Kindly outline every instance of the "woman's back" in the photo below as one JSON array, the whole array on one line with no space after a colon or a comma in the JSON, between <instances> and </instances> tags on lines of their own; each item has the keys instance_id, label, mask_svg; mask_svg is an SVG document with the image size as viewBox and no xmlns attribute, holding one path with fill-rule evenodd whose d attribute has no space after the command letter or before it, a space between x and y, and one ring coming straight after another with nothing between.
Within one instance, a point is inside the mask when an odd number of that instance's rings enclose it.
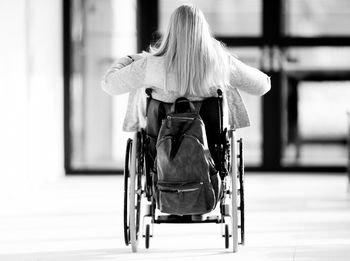
<instances>
[{"instance_id":1,"label":"woman's back","mask_svg":"<svg viewBox=\"0 0 350 261\"><path fill-rule=\"evenodd\" d=\"M109 94L119 94L130 92L127 113L124 123L124 130L135 131L144 124L145 112L145 98L144 89L150 87L154 89L153 98L166 102L172 102L183 95L191 100L201 100L207 97L215 96L218 88L222 89L227 100L230 124L236 127L244 127L249 125L248 116L237 88L254 95L262 95L270 89L269 77L257 69L248 66L229 54L223 46L211 36L208 25L202 12L197 8L191 5L181 5L172 14L167 32L156 47L151 48L150 53L126 57L118 60L108 71L103 80L102 87Z\"/></svg>"}]
</instances>

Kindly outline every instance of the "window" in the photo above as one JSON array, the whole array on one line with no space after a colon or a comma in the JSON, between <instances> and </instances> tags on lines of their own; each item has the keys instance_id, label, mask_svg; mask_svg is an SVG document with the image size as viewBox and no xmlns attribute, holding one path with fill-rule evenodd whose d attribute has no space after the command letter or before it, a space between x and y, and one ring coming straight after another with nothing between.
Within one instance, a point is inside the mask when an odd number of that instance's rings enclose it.
<instances>
[{"instance_id":1,"label":"window","mask_svg":"<svg viewBox=\"0 0 350 261\"><path fill-rule=\"evenodd\" d=\"M256 36L261 35L261 17L262 7L261 0L219 0L221 1L213 0L193 0L189 1L173 0L160 0L159 2L160 6L159 11L160 20L159 27L160 32L163 33L166 29L171 12L180 5L184 3L191 3L199 7L203 12L208 22L213 33L217 36L233 36L237 35L244 36Z\"/></svg>"},{"instance_id":2,"label":"window","mask_svg":"<svg viewBox=\"0 0 350 261\"><path fill-rule=\"evenodd\" d=\"M350 26L346 26L350 24L350 2L346 0L285 0L285 11L284 13L286 25L285 32L287 35L298 36L329 36L350 35Z\"/></svg>"},{"instance_id":3,"label":"window","mask_svg":"<svg viewBox=\"0 0 350 261\"><path fill-rule=\"evenodd\" d=\"M288 78L288 107L287 124L289 133L287 133L288 141L284 151L283 164L288 166L289 165L323 166L327 165L340 166L345 166L348 159L346 143L348 133L348 128L347 111L350 111L349 99L350 95L350 47L300 47L286 49L287 61L285 65L285 72Z\"/></svg>"},{"instance_id":4,"label":"window","mask_svg":"<svg viewBox=\"0 0 350 261\"><path fill-rule=\"evenodd\" d=\"M71 116L70 120L71 150L71 168L76 169L123 169L124 149L128 135L122 132L122 123L126 106L126 96L112 98L101 90L100 83L103 75L113 60L123 55L136 52L136 1L110 0L73 0L71 4L71 30L70 43L72 50L70 80L70 92Z\"/></svg>"}]
</instances>

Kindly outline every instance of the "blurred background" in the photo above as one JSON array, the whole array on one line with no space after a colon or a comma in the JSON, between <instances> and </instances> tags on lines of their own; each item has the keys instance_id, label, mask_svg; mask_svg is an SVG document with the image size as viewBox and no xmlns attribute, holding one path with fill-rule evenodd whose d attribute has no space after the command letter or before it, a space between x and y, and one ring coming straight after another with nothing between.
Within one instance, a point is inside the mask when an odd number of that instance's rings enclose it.
<instances>
[{"instance_id":1,"label":"blurred background","mask_svg":"<svg viewBox=\"0 0 350 261\"><path fill-rule=\"evenodd\" d=\"M196 0L191 2L200 7L206 15L214 35L226 44L230 51L248 64L264 71L272 77L272 90L266 97L258 98L243 94L252 120L252 127L238 131L245 141L247 170L282 171L286 170L301 171L343 171L347 163L347 120L346 112L349 108L350 88L350 48L349 43L350 29L345 25L350 23L350 3L345 0L285 0L273 1L251 0L228 0L212 1ZM125 141L127 134L121 132L121 125L125 107L126 97L111 98L100 91L99 85L101 77L113 60L123 55L143 51L165 31L170 14L182 1L167 0L147 1L120 1L112 0L94 1L76 0L67 2L64 10L65 68L65 124L67 128L65 134L66 170L71 173L112 172L122 168Z\"/></svg>"},{"instance_id":2,"label":"blurred background","mask_svg":"<svg viewBox=\"0 0 350 261\"><path fill-rule=\"evenodd\" d=\"M21 174L21 180L49 179L68 174L113 174L122 172L126 140L131 134L122 132L121 127L126 105L126 96L110 97L100 90L101 78L110 64L119 57L145 50L165 31L170 13L183 1L171 0L97 0L13 0L0 2L1 24L0 59L0 101L1 125L0 134L2 174L15 181ZM350 26L350 2L346 0L211 0L193 0L186 2L194 3L203 10L211 27L213 34L244 62L260 69L272 77L272 89L268 95L258 98L243 94L251 119L252 127L238 131L244 139L247 171L345 172L348 160L347 140L348 132L347 112L350 108Z\"/></svg>"},{"instance_id":3,"label":"blurred background","mask_svg":"<svg viewBox=\"0 0 350 261\"><path fill-rule=\"evenodd\" d=\"M122 177L126 142L132 134L121 132L126 107L127 95L112 97L102 91L100 82L109 65L117 58L145 50L164 33L171 12L184 1L170 0L0 0L0 260L104 260L169 259L169 251L175 260L212 260L214 255L232 260L232 255L222 255L223 244L217 231L199 228L196 234L191 228L169 230L167 225L160 227L155 238L153 255L130 255L131 250L123 245L123 181ZM239 130L238 136L243 137L246 169L247 243L234 257L238 260L350 260L350 231L349 184L346 175L349 162L350 100L350 0L186 0L202 9L216 38L224 43L231 52L244 62L261 70L271 76L272 90L263 97L255 97L242 93L251 119L251 127Z\"/></svg>"}]
</instances>

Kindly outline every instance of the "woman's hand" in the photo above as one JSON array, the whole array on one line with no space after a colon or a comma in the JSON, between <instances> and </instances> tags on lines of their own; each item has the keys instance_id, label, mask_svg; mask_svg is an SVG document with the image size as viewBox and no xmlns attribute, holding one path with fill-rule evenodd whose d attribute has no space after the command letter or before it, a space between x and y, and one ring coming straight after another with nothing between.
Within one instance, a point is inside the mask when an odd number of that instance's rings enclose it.
<instances>
[{"instance_id":1,"label":"woman's hand","mask_svg":"<svg viewBox=\"0 0 350 261\"><path fill-rule=\"evenodd\" d=\"M145 57L145 53L140 53L136 54L130 55L128 57L132 58L135 62L136 61Z\"/></svg>"},{"instance_id":2,"label":"woman's hand","mask_svg":"<svg viewBox=\"0 0 350 261\"><path fill-rule=\"evenodd\" d=\"M128 55L124 57L122 57L116 60L114 64L110 67L114 70L118 70L124 67L129 65L133 62L143 58L145 57L145 53L140 53L138 54Z\"/></svg>"}]
</instances>

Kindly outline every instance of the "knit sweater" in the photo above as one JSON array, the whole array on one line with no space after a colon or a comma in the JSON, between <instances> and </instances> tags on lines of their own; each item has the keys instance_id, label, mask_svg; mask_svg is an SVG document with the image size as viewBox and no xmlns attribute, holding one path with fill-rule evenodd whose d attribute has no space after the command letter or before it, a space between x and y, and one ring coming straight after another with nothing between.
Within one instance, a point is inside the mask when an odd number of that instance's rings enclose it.
<instances>
[{"instance_id":1,"label":"knit sweater","mask_svg":"<svg viewBox=\"0 0 350 261\"><path fill-rule=\"evenodd\" d=\"M165 102L174 102L180 95L173 92L168 92L164 90L165 85L176 85L176 81L175 74L169 73L165 73L164 62L164 58L146 54L140 54L132 56L124 57L119 59L109 68L102 81L102 86L103 90L112 95L116 95L125 93L129 93L128 104L123 126L123 131L136 131L146 126L146 99L145 88L153 88L152 98ZM270 88L270 79L267 75L260 71L243 63L230 55L230 86L219 86L214 83L212 86L203 86L209 89L208 97L217 96L217 88L223 89L224 95L224 103L227 111L228 123L234 129L246 127L250 125L248 114L239 92L240 90L251 94L260 96L266 93ZM187 98L192 101L201 100L207 97L193 96Z\"/></svg>"}]
</instances>

